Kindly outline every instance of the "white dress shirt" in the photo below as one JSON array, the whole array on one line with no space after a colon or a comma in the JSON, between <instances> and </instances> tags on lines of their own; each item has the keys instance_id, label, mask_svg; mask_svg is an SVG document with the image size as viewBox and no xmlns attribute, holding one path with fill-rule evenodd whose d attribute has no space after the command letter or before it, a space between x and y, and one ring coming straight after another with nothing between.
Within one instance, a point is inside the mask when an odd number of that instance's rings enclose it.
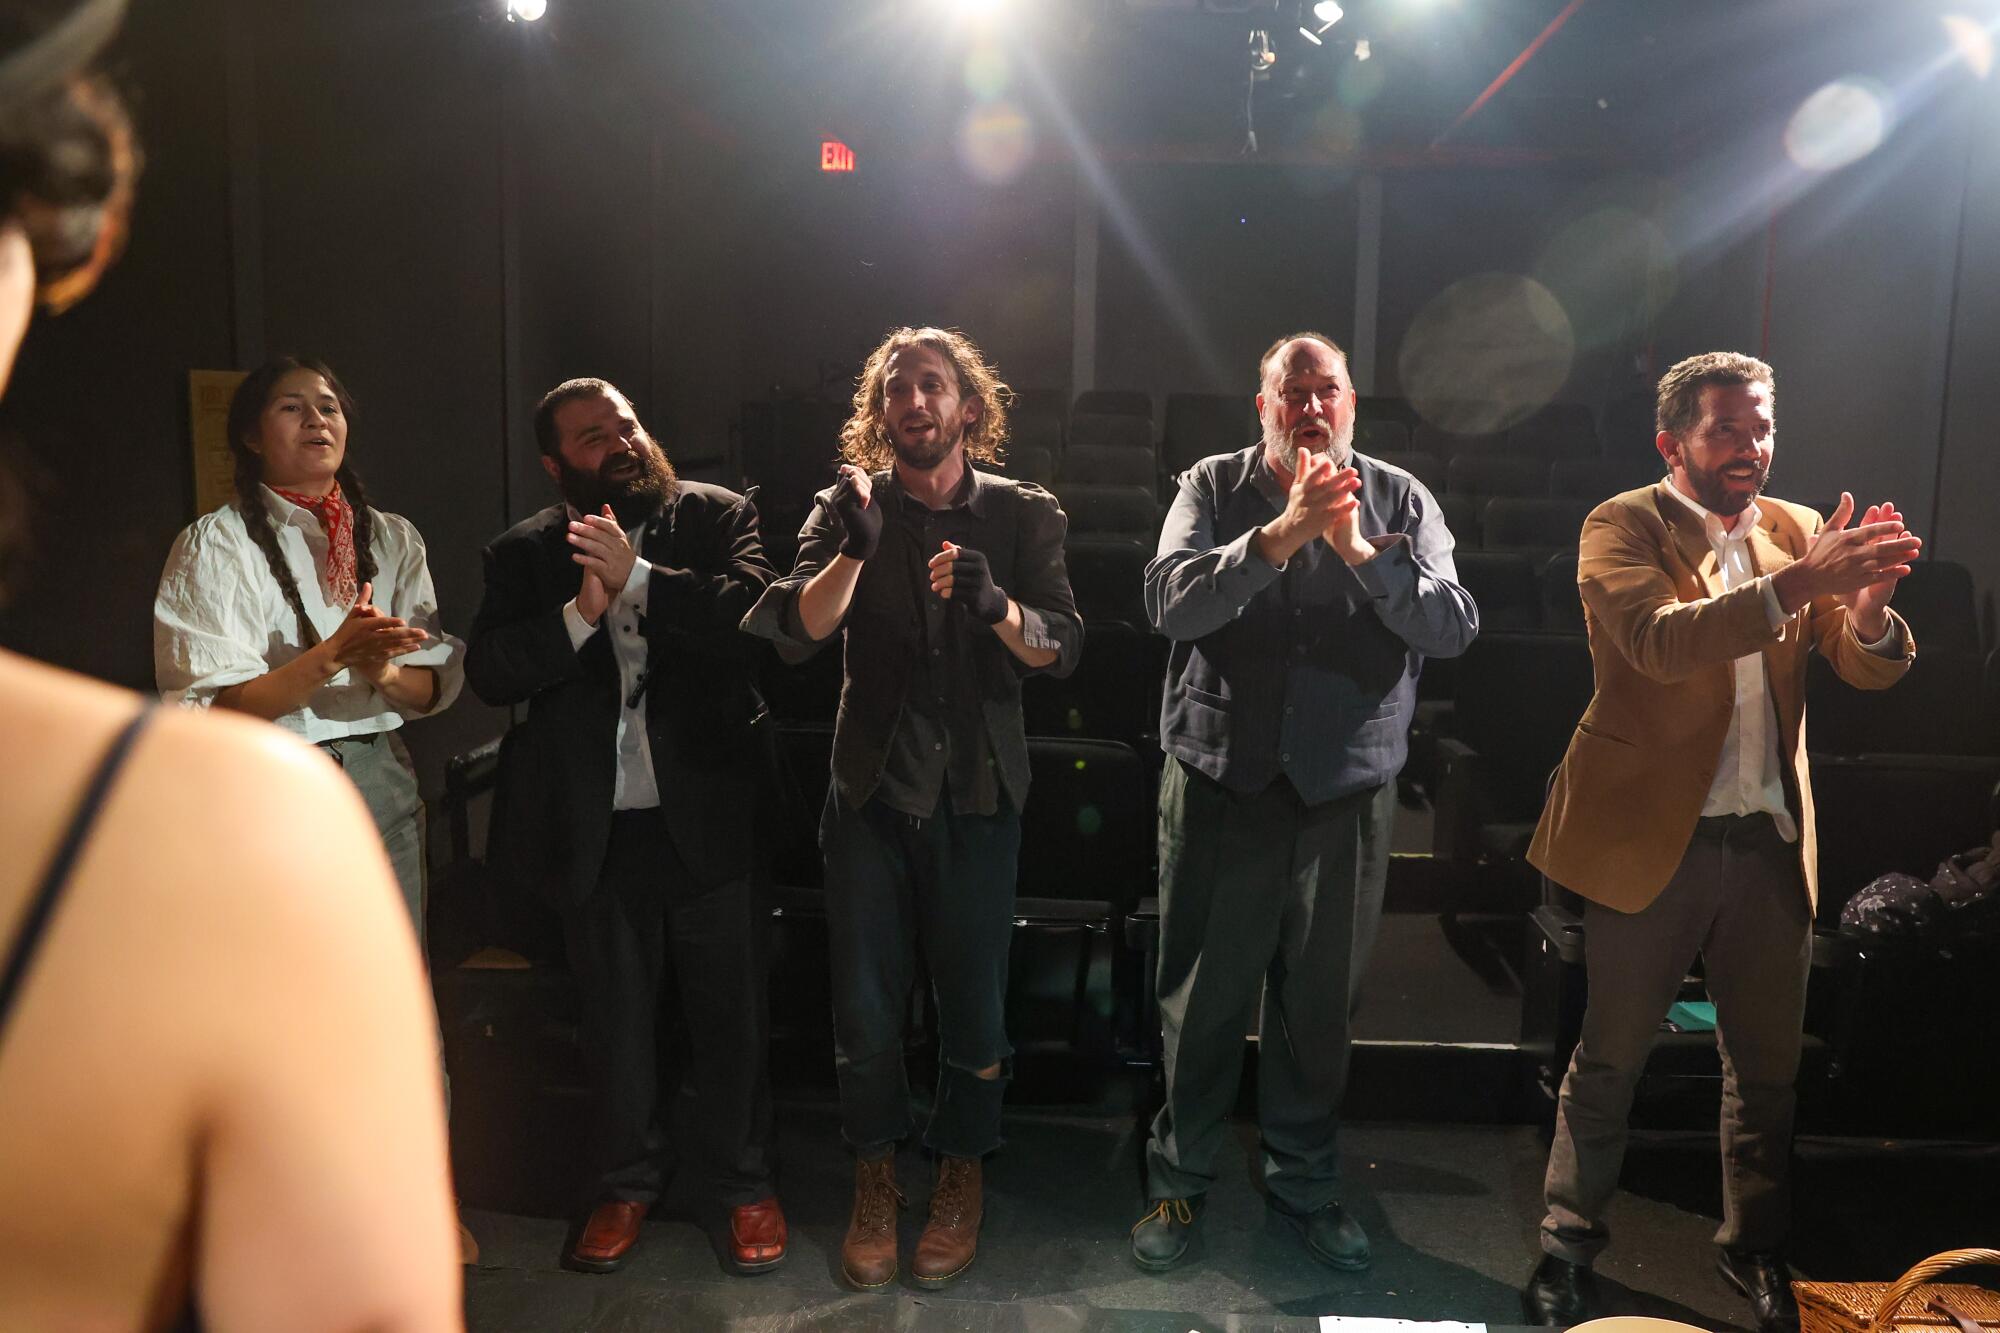
<instances>
[{"instance_id":1,"label":"white dress shirt","mask_svg":"<svg viewBox=\"0 0 2000 1333\"><path fill-rule=\"evenodd\" d=\"M298 658L305 650L293 610L233 503L202 517L179 535L165 563L154 606L155 683L166 702L209 708L224 689L255 679ZM396 659L398 665L430 668L437 673L438 687L431 714L451 705L463 685L464 643L442 630L423 540L406 518L372 509L371 549L378 566L370 600L386 614L428 631L431 639L419 650ZM400 708L350 669L343 669L315 690L304 706L273 721L314 743L394 730L423 711ZM336 632L349 611L329 601L325 579L330 544L316 516L262 486L260 490L281 554L293 576L305 613L323 641Z\"/></svg>"},{"instance_id":2,"label":"white dress shirt","mask_svg":"<svg viewBox=\"0 0 2000 1333\"><path fill-rule=\"evenodd\" d=\"M640 629L640 619L646 614L652 566L642 557L636 557L624 587L612 600L595 627L585 620L572 598L562 609L572 648L579 650L593 635L610 628L612 649L620 676L620 711L616 735L617 764L612 809L632 810L658 807L660 797L647 735L645 698L640 688L648 670L649 646ZM642 548L647 523L642 523L625 533L635 551ZM571 508L572 521L581 517Z\"/></svg>"},{"instance_id":3,"label":"white dress shirt","mask_svg":"<svg viewBox=\"0 0 2000 1333\"><path fill-rule=\"evenodd\" d=\"M1713 781L1702 810L1702 816L1768 813L1785 841L1796 841L1799 830L1787 804L1778 750L1779 730L1762 653L1752 653L1734 660L1734 704L1731 725L1726 732ZM1780 628L1787 619L1769 574L1759 575L1751 564L1748 539L1762 514L1754 499L1731 524L1683 494L1668 480L1667 490L1701 519L1710 546L1717 557L1720 576L1726 592L1752 581L1759 583L1771 628Z\"/></svg>"}]
</instances>

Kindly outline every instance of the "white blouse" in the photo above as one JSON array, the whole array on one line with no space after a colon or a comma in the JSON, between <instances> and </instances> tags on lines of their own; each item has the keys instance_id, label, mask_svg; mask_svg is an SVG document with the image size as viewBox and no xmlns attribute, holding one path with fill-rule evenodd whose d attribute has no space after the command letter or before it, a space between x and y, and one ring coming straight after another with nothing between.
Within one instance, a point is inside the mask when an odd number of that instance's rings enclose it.
<instances>
[{"instance_id":1,"label":"white blouse","mask_svg":"<svg viewBox=\"0 0 2000 1333\"><path fill-rule=\"evenodd\" d=\"M202 517L180 534L166 561L154 607L154 654L157 685L165 701L191 707L211 707L220 692L289 663L304 652L295 615L233 503ZM464 642L442 631L422 538L406 518L372 509L372 550L377 566L371 599L384 613L426 630L432 638L422 649L396 659L399 665L429 667L438 674L438 692L431 714L450 706L463 685ZM399 708L351 670L344 669L316 689L303 707L274 721L313 742L389 731L424 713ZM329 543L315 516L264 487L260 489L281 552L296 581L302 605L322 639L332 637L348 611L329 602L325 581Z\"/></svg>"}]
</instances>

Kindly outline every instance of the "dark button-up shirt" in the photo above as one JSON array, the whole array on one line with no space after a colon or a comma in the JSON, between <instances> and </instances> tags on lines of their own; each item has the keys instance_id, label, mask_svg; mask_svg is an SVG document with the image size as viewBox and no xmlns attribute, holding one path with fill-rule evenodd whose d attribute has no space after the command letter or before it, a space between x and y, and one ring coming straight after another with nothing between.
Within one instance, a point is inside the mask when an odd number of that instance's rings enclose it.
<instances>
[{"instance_id":1,"label":"dark button-up shirt","mask_svg":"<svg viewBox=\"0 0 2000 1333\"><path fill-rule=\"evenodd\" d=\"M1322 802L1388 781L1407 758L1407 732L1423 657L1456 657L1477 633L1477 607L1456 580L1452 539L1432 494L1408 472L1356 453L1360 529L1380 550L1373 560L1353 568L1317 538L1279 569L1254 551L1254 531L1283 512L1288 491L1268 466L1261 442L1237 453L1206 458L1184 473L1145 578L1146 606L1152 625L1172 640L1162 717L1162 744L1168 753L1237 791L1256 792L1284 773L1307 802Z\"/></svg>"},{"instance_id":2,"label":"dark button-up shirt","mask_svg":"<svg viewBox=\"0 0 2000 1333\"><path fill-rule=\"evenodd\" d=\"M903 490L889 469L872 475L874 502L884 505L884 530L876 553L865 562L840 631L845 639L843 690L834 743L834 782L843 801L852 808L877 795L892 808L922 818L936 813L941 793L949 789L955 812L995 814L1003 793L1018 810L1028 794L1028 761L1019 682L1031 670L1010 652L990 627L930 592L928 561L947 542L985 554L996 582L1020 608L1025 643L1059 654L1046 671L1065 676L1077 663L1084 637L1062 557L1066 520L1054 496L1040 487L970 468L953 503L935 512ZM773 584L743 622L745 631L774 640L783 660L801 662L825 643L808 639L797 613L798 592L837 555L845 536L824 490L801 532L797 561L791 574Z\"/></svg>"}]
</instances>

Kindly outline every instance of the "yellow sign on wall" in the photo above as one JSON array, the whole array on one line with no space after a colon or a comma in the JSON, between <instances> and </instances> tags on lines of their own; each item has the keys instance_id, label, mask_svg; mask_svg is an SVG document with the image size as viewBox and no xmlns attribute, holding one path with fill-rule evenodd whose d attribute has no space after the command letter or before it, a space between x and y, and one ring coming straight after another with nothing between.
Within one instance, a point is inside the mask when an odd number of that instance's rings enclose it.
<instances>
[{"instance_id":1,"label":"yellow sign on wall","mask_svg":"<svg viewBox=\"0 0 2000 1333\"><path fill-rule=\"evenodd\" d=\"M247 372L232 370L191 370L189 374L192 456L196 516L205 515L233 499L233 462L228 447L226 424L228 405L238 385L246 378Z\"/></svg>"}]
</instances>

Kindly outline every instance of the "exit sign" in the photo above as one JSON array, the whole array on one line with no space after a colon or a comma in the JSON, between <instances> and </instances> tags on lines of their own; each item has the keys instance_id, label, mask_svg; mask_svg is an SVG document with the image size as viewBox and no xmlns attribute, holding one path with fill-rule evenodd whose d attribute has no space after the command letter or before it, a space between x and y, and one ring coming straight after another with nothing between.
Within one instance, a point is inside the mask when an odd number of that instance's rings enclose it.
<instances>
[{"instance_id":1,"label":"exit sign","mask_svg":"<svg viewBox=\"0 0 2000 1333\"><path fill-rule=\"evenodd\" d=\"M856 171L856 158L853 150L839 140L823 140L820 146L820 169L824 172L835 173Z\"/></svg>"}]
</instances>

